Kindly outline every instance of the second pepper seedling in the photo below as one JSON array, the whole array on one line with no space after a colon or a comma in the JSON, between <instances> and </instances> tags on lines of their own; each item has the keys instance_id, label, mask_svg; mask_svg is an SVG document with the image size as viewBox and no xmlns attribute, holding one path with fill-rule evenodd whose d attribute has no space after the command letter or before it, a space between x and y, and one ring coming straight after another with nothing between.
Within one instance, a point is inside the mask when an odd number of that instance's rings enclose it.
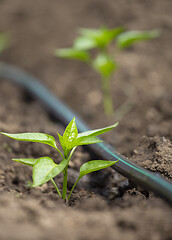
<instances>
[{"instance_id":1,"label":"second pepper seedling","mask_svg":"<svg viewBox=\"0 0 172 240\"><path fill-rule=\"evenodd\" d=\"M51 180L55 187L60 197L68 201L76 185L82 177L89 173L102 169L109 167L116 163L118 161L94 160L90 161L83 164L80 168L79 175L77 180L73 186L67 198L67 186L68 166L72 156L77 146L84 145L92 144L102 142L97 136L111 130L116 127L118 123L114 124L114 125L99 129L87 131L86 132L78 133L77 127L75 122L75 118L73 118L66 128L63 136L57 133L61 145L63 150L63 152L60 151L56 144L55 140L53 136L42 133L20 133L18 134L0 133L16 140L22 141L37 142L41 143L46 144L56 149L60 155L62 159L61 164L57 164L49 157L41 157L37 159L27 158L13 159L13 160L26 165L33 167L33 182L32 186L35 187L39 186ZM63 184L62 195L53 178L59 174L63 171Z\"/></svg>"},{"instance_id":2,"label":"second pepper seedling","mask_svg":"<svg viewBox=\"0 0 172 240\"><path fill-rule=\"evenodd\" d=\"M119 27L112 29L106 27L102 27L97 29L93 29L83 28L79 29L79 36L75 39L72 47L68 48L63 48L55 50L55 55L62 58L79 60L80 61L86 63L93 68L96 72L100 74L102 82L102 86L104 109L106 115L110 115L114 112L110 90L110 79L112 75L117 69L117 63L114 58L113 49L120 50L124 50L134 44L138 42L152 39L157 38L160 34L159 30L141 31L126 31L123 27ZM94 50L92 49L96 49L96 56L91 54L90 50ZM112 45L110 49L110 45Z\"/></svg>"}]
</instances>

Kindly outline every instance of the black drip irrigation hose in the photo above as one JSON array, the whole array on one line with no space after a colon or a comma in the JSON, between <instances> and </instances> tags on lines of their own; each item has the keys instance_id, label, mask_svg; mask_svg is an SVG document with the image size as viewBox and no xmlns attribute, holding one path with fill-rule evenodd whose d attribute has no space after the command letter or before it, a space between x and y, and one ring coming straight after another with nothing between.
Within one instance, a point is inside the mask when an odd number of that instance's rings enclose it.
<instances>
[{"instance_id":1,"label":"black drip irrigation hose","mask_svg":"<svg viewBox=\"0 0 172 240\"><path fill-rule=\"evenodd\" d=\"M57 98L42 84L34 77L18 68L17 68L12 65L0 62L0 77L11 81L20 85L31 94L42 102L43 104L51 114L65 125L69 123L74 116L76 117L76 122L79 132L87 131L90 129L77 114L69 109L66 105ZM164 179L160 176L132 163L123 156L116 152L113 147L106 143L102 142L103 143L92 144L94 145L88 145L92 150L102 158L115 161L119 160L112 168L136 184L141 186L145 189L153 192L167 201L172 205L172 184Z\"/></svg>"}]
</instances>

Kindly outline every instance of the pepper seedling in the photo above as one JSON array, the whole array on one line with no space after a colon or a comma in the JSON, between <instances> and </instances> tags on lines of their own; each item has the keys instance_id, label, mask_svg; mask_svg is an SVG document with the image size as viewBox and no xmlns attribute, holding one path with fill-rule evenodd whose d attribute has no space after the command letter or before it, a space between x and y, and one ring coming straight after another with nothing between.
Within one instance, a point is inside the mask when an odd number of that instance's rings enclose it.
<instances>
[{"instance_id":1,"label":"pepper seedling","mask_svg":"<svg viewBox=\"0 0 172 240\"><path fill-rule=\"evenodd\" d=\"M66 128L64 132L63 136L57 133L63 152L60 151L56 144L56 142L53 136L42 133L24 133L12 134L1 132L1 134L16 140L23 141L36 142L46 144L56 149L60 155L62 159L61 164L57 164L49 157L41 157L37 159L28 158L12 159L13 160L26 165L33 167L33 182L32 187L36 187L41 185L49 181L51 181L56 189L59 196L68 201L76 185L82 177L89 173L102 169L109 167L116 163L118 161L94 160L90 161L83 164L80 169L78 178L67 197L67 186L68 166L72 156L77 146L84 145L93 144L103 142L97 136L111 130L118 125L118 123L114 124L114 125L99 129L87 131L86 132L78 133L77 127L75 122L75 118L73 118ZM59 174L63 171L63 184L62 195L53 178Z\"/></svg>"},{"instance_id":2,"label":"pepper seedling","mask_svg":"<svg viewBox=\"0 0 172 240\"><path fill-rule=\"evenodd\" d=\"M64 48L55 50L55 56L59 57L78 60L88 64L90 66L98 73L101 75L102 83L103 100L104 104L104 110L106 115L110 115L114 112L113 107L112 100L110 92L110 79L112 75L117 69L117 64L112 53L112 47L109 45L116 42L116 46L118 50L123 50L140 41L153 39L158 37L161 33L157 30L145 31L127 31L122 27L118 27L113 29L109 29L105 27L96 29L91 29L83 28L79 29L79 36L75 39L72 48ZM95 49L97 50L97 54L91 54L90 50Z\"/></svg>"}]
</instances>

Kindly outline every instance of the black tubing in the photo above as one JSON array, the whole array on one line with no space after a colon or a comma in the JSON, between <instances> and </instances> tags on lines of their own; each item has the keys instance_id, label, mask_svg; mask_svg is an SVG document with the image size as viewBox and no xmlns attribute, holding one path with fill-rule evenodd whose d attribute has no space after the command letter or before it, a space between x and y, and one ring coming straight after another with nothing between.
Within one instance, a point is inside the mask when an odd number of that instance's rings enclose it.
<instances>
[{"instance_id":1,"label":"black tubing","mask_svg":"<svg viewBox=\"0 0 172 240\"><path fill-rule=\"evenodd\" d=\"M77 114L69 109L68 107L57 98L42 84L34 77L27 73L9 64L4 63L0 62L0 77L7 79L13 82L18 84L28 91L28 92L41 101L51 114L58 119L64 124L67 125L75 115L76 119L76 123L79 131L81 132L90 130L89 128ZM121 174L126 177L131 181L143 187L148 190L151 190L159 196L163 198L171 204L172 204L172 184L164 179L158 175L151 172L133 163L132 163L123 156L116 152L112 146L103 142L104 143L99 143L88 146L102 158L109 160L119 160L112 168Z\"/></svg>"}]
</instances>

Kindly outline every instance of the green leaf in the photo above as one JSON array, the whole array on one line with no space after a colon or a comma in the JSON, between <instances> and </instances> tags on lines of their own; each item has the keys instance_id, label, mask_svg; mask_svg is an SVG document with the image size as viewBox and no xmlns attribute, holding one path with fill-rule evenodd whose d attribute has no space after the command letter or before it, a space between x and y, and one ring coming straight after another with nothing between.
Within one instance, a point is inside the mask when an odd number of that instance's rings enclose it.
<instances>
[{"instance_id":1,"label":"green leaf","mask_svg":"<svg viewBox=\"0 0 172 240\"><path fill-rule=\"evenodd\" d=\"M93 39L103 34L100 33L103 31L100 29L95 29L91 28L93 29L89 28L80 28L78 32L83 36L87 37L91 39L92 38Z\"/></svg>"},{"instance_id":2,"label":"green leaf","mask_svg":"<svg viewBox=\"0 0 172 240\"><path fill-rule=\"evenodd\" d=\"M94 160L87 162L81 166L78 179L77 180L73 186L68 196L68 201L76 185L82 177L92 172L96 171L109 167L113 165L117 162L118 162L118 160L116 161L111 161L98 160Z\"/></svg>"},{"instance_id":3,"label":"green leaf","mask_svg":"<svg viewBox=\"0 0 172 240\"><path fill-rule=\"evenodd\" d=\"M13 134L5 133L1 132L1 134L2 134L16 140L23 141L36 142L46 144L51 146L55 148L56 149L58 149L56 145L56 144L55 140L53 136L42 133L25 133Z\"/></svg>"},{"instance_id":4,"label":"green leaf","mask_svg":"<svg viewBox=\"0 0 172 240\"><path fill-rule=\"evenodd\" d=\"M95 143L102 142L100 139L96 138L95 137L104 133L111 130L119 124L117 123L114 124L114 125L99 129L87 131L82 133L79 133L77 137L73 143L73 147L76 146L82 145L86 145Z\"/></svg>"},{"instance_id":5,"label":"green leaf","mask_svg":"<svg viewBox=\"0 0 172 240\"><path fill-rule=\"evenodd\" d=\"M79 181L81 178L89 173L103 169L111 166L115 164L118 161L111 161L97 160L94 160L87 162L81 166L79 176L77 181Z\"/></svg>"},{"instance_id":6,"label":"green leaf","mask_svg":"<svg viewBox=\"0 0 172 240\"><path fill-rule=\"evenodd\" d=\"M85 137L77 139L76 140L75 142L74 140L74 144L77 144L77 146L81 145L85 145L98 143L103 142L103 141L96 137L89 137L83 138Z\"/></svg>"},{"instance_id":7,"label":"green leaf","mask_svg":"<svg viewBox=\"0 0 172 240\"><path fill-rule=\"evenodd\" d=\"M125 30L121 27L118 28L112 29L105 28L93 29L81 28L79 31L79 32L83 37L74 43L74 45L76 48L83 49L89 49L97 47L102 48L106 47L114 38L122 32Z\"/></svg>"},{"instance_id":8,"label":"green leaf","mask_svg":"<svg viewBox=\"0 0 172 240\"><path fill-rule=\"evenodd\" d=\"M0 36L0 52L1 52L9 46L9 37L7 33L1 33Z\"/></svg>"},{"instance_id":9,"label":"green leaf","mask_svg":"<svg viewBox=\"0 0 172 240\"><path fill-rule=\"evenodd\" d=\"M64 135L63 133L63 138L64 144L68 145L71 142L78 136L78 132L75 120L75 118L72 119L72 120L68 125L65 130Z\"/></svg>"},{"instance_id":10,"label":"green leaf","mask_svg":"<svg viewBox=\"0 0 172 240\"><path fill-rule=\"evenodd\" d=\"M24 158L19 158L21 159L12 159L12 160L26 165L34 167L33 166L39 159Z\"/></svg>"},{"instance_id":11,"label":"green leaf","mask_svg":"<svg viewBox=\"0 0 172 240\"><path fill-rule=\"evenodd\" d=\"M95 40L87 37L82 36L77 38L76 39L74 42L74 48L76 49L83 50L87 50L97 47L97 44Z\"/></svg>"},{"instance_id":12,"label":"green leaf","mask_svg":"<svg viewBox=\"0 0 172 240\"><path fill-rule=\"evenodd\" d=\"M67 158L67 156L69 152L73 147L73 141L77 138L78 134L77 126L76 125L75 118L73 118L71 122L70 122L66 128L64 133L63 136L63 137L58 133L57 132L59 139L59 140L63 149L65 155Z\"/></svg>"},{"instance_id":13,"label":"green leaf","mask_svg":"<svg viewBox=\"0 0 172 240\"><path fill-rule=\"evenodd\" d=\"M67 154L67 149L64 143L63 136L61 136L57 131L57 134L59 138L60 143L62 147L64 153Z\"/></svg>"},{"instance_id":14,"label":"green leaf","mask_svg":"<svg viewBox=\"0 0 172 240\"><path fill-rule=\"evenodd\" d=\"M79 133L77 139L81 138L82 137L89 137L87 136L92 137L94 137L104 133L111 130L111 129L115 128L118 124L118 122L110 126L103 128L99 129L91 130L85 132Z\"/></svg>"},{"instance_id":15,"label":"green leaf","mask_svg":"<svg viewBox=\"0 0 172 240\"><path fill-rule=\"evenodd\" d=\"M144 40L148 40L156 38L160 36L160 31L156 30L153 30L149 31L129 31L122 33L116 38L117 46L122 49L124 49L128 47L137 42L144 41Z\"/></svg>"},{"instance_id":16,"label":"green leaf","mask_svg":"<svg viewBox=\"0 0 172 240\"><path fill-rule=\"evenodd\" d=\"M56 176L63 171L65 167L66 167L68 163L68 159L64 159L59 165L54 163L54 162L51 158L47 157L41 157L43 158L39 158L39 160L34 164L33 169L33 187L36 187L43 184L47 182Z\"/></svg>"},{"instance_id":17,"label":"green leaf","mask_svg":"<svg viewBox=\"0 0 172 240\"><path fill-rule=\"evenodd\" d=\"M74 48L64 48L62 49L58 49L55 51L55 55L58 57L60 57L70 59L74 59L86 62L88 62L90 59L89 53L83 50L79 50Z\"/></svg>"},{"instance_id":18,"label":"green leaf","mask_svg":"<svg viewBox=\"0 0 172 240\"><path fill-rule=\"evenodd\" d=\"M100 74L104 77L107 78L109 78L112 74L116 68L117 67L116 64L113 59L112 59L106 54L99 53L96 58L93 62L93 68Z\"/></svg>"}]
</instances>

